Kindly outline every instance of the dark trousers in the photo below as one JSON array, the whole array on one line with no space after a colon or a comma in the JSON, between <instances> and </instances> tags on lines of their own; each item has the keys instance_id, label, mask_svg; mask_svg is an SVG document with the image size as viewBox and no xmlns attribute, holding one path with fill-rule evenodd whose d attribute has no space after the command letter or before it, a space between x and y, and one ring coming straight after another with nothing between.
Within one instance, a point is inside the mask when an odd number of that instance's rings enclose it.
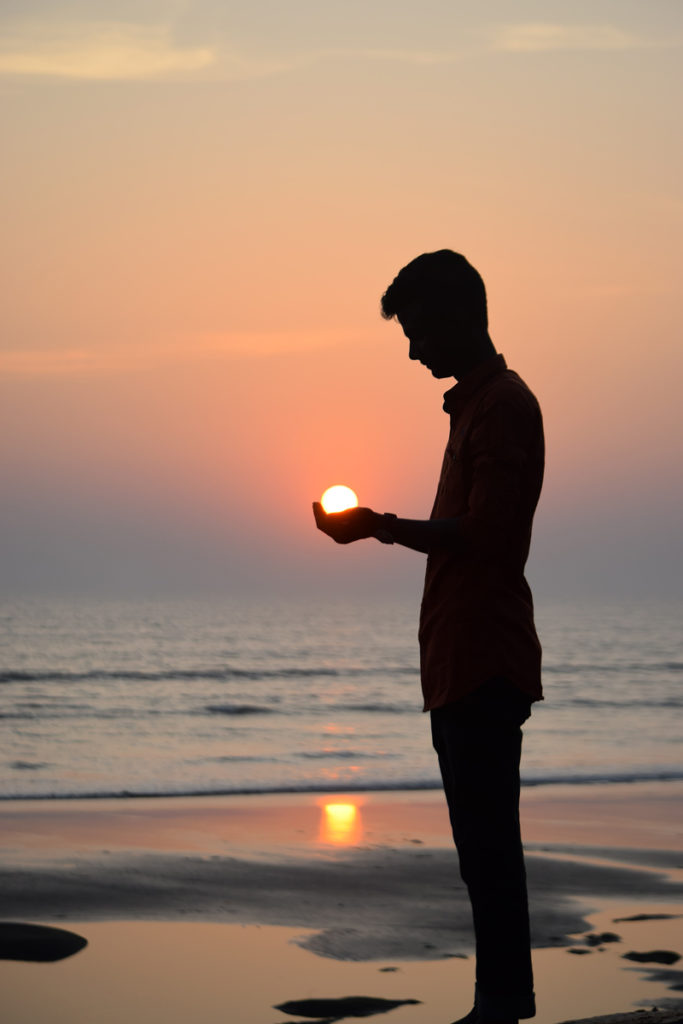
<instances>
[{"instance_id":1,"label":"dark trousers","mask_svg":"<svg viewBox=\"0 0 683 1024\"><path fill-rule=\"evenodd\" d=\"M462 878L468 889L472 907L476 946L476 981L475 1004L483 1018L530 1018L535 1012L531 961L526 877L519 821L519 769L522 739L521 725L530 715L530 700L505 679L490 680L463 700L431 711L432 739L438 757Z\"/></svg>"}]
</instances>

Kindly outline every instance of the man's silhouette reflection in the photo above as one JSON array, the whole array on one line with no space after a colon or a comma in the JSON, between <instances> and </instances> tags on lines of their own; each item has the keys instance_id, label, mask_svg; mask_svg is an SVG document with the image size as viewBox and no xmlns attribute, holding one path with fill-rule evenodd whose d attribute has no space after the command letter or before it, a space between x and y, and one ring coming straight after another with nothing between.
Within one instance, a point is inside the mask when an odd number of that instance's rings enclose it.
<instances>
[{"instance_id":1,"label":"man's silhouette reflection","mask_svg":"<svg viewBox=\"0 0 683 1024\"><path fill-rule=\"evenodd\" d=\"M436 377L458 381L444 396L444 409L450 417L450 432L430 520L409 520L359 507L328 515L314 502L316 526L340 544L373 537L384 543L397 543L428 554L419 632L424 709L430 711L433 743L438 756L461 873L471 899L476 942L476 981L474 1007L458 1024L508 1024L535 1015L525 871L519 824L519 768L523 722L528 718L532 701L541 699L541 652L534 625L532 597L523 573L530 546L532 521L543 481L544 443L541 413L534 395L495 349L488 332L486 290L479 274L461 254L445 250L421 255L403 268L382 297L382 316L397 319L409 343L409 357L422 363Z\"/></svg>"}]
</instances>

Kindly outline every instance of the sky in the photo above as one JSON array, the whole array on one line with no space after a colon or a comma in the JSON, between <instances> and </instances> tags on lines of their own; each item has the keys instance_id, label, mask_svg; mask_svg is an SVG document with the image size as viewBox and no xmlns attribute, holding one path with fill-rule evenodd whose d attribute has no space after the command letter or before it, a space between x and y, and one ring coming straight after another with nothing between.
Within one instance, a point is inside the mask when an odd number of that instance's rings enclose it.
<instances>
[{"instance_id":1,"label":"sky","mask_svg":"<svg viewBox=\"0 0 683 1024\"><path fill-rule=\"evenodd\" d=\"M539 397L547 435L547 471L528 572L538 598L683 597L682 333L680 290L683 211L683 6L677 1L344 0L148 0L4 1L0 8L0 96L3 222L0 369L1 574L3 595L363 594L418 596L424 567L421 555L367 541L342 549L314 530L310 505L330 483L350 484L363 505L421 519L429 516L448 428L440 383L409 359L400 328L379 316L379 298L399 269L421 252L447 247L465 254L487 282L492 341Z\"/></svg>"}]
</instances>

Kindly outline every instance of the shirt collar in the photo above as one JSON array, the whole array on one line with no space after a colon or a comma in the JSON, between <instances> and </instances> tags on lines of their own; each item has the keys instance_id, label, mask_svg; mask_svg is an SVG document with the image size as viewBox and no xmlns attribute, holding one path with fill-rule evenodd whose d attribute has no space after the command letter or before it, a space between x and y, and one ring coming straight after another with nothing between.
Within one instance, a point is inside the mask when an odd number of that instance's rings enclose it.
<instances>
[{"instance_id":1,"label":"shirt collar","mask_svg":"<svg viewBox=\"0 0 683 1024\"><path fill-rule=\"evenodd\" d=\"M483 361L453 387L444 394L443 410L450 414L455 413L469 397L478 391L485 382L490 378L501 373L508 368L503 354L499 353Z\"/></svg>"}]
</instances>

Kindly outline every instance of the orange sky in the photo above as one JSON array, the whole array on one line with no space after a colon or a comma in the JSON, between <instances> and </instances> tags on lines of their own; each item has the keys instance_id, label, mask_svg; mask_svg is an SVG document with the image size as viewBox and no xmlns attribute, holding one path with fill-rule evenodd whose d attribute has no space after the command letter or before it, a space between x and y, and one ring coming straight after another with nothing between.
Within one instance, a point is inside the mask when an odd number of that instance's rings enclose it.
<instances>
[{"instance_id":1,"label":"orange sky","mask_svg":"<svg viewBox=\"0 0 683 1024\"><path fill-rule=\"evenodd\" d=\"M142 21L137 5L96 0L87 4L9 3L0 15L0 96L6 153L1 347L4 585L7 592L100 588L116 590L363 587L419 589L420 556L368 544L338 550L313 530L309 504L331 483L348 482L366 505L418 517L429 513L448 423L440 408L443 386L408 361L400 329L378 317L379 296L401 266L421 251L447 246L466 253L488 283L492 339L542 401L548 437L548 471L530 572L542 593L680 593L681 433L680 253L683 212L680 117L683 9L664 3L519 3L465 3L287 4L257 2L229 12L216 2L149 2Z\"/></svg>"}]
</instances>

